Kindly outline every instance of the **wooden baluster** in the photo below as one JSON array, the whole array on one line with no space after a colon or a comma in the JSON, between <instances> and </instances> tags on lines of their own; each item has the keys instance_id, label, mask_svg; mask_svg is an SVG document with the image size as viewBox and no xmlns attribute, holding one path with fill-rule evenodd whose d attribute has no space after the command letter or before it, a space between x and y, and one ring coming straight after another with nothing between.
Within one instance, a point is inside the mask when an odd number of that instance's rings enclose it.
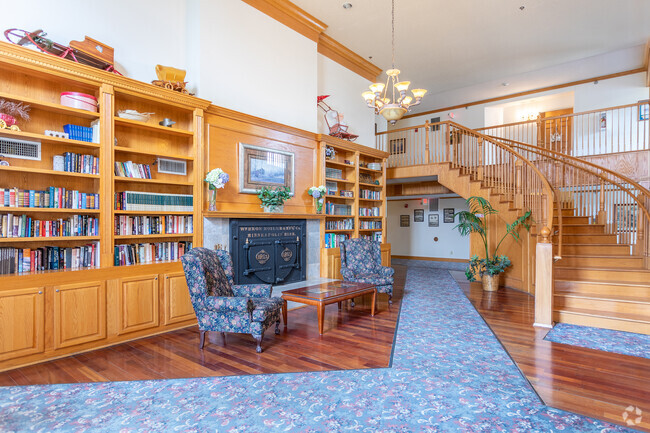
<instances>
[{"instance_id":1,"label":"wooden baluster","mask_svg":"<svg viewBox=\"0 0 650 433\"><path fill-rule=\"evenodd\" d=\"M518 158L515 164L515 207L519 209L523 209L523 181L522 176L523 162Z\"/></svg>"},{"instance_id":2,"label":"wooden baluster","mask_svg":"<svg viewBox=\"0 0 650 433\"><path fill-rule=\"evenodd\" d=\"M430 125L428 121L428 119L425 123L424 133L425 137L425 145L424 160L424 164L429 164L430 162L430 142L429 131Z\"/></svg>"},{"instance_id":3,"label":"wooden baluster","mask_svg":"<svg viewBox=\"0 0 650 433\"><path fill-rule=\"evenodd\" d=\"M477 159L477 179L481 181L484 179L484 157L483 152L484 146L483 139L479 137L478 142L478 155L476 155Z\"/></svg>"}]
</instances>

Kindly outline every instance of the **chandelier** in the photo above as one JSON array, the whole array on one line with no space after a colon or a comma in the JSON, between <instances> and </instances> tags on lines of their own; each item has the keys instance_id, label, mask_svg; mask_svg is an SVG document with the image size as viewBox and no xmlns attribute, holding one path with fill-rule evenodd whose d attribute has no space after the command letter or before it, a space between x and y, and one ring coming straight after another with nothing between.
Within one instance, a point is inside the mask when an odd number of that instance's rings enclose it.
<instances>
[{"instance_id":1,"label":"chandelier","mask_svg":"<svg viewBox=\"0 0 650 433\"><path fill-rule=\"evenodd\" d=\"M397 120L401 119L405 113L409 111L411 107L420 104L422 97L426 94L427 90L423 89L412 89L412 97L407 95L406 93L411 83L408 81L399 81L400 70L395 68L395 37L394 0L392 0L392 68L386 71L387 77L386 84L382 83L375 83L369 86L370 90L361 94L369 107L374 109L376 114L380 114L391 124L395 124ZM389 83L392 90L392 99L388 97ZM398 94L396 99L396 90Z\"/></svg>"}]
</instances>

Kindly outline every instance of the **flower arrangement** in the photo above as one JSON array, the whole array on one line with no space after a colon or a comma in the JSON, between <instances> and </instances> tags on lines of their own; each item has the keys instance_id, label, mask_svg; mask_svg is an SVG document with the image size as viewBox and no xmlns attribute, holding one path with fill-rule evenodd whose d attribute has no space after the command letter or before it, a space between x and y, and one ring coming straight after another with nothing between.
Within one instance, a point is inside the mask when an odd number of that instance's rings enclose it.
<instances>
[{"instance_id":1,"label":"flower arrangement","mask_svg":"<svg viewBox=\"0 0 650 433\"><path fill-rule=\"evenodd\" d=\"M0 98L0 129L11 127L16 124L16 116L27 122L30 118L29 114L30 106L26 105L22 102L15 102L6 100ZM18 128L15 125L12 129Z\"/></svg>"},{"instance_id":2,"label":"flower arrangement","mask_svg":"<svg viewBox=\"0 0 650 433\"><path fill-rule=\"evenodd\" d=\"M261 200L262 204L260 207L265 208L265 211L276 212L281 212L281 209L285 201L291 198L291 191L287 186L279 187L273 187L263 186L258 192L257 196Z\"/></svg>"},{"instance_id":3,"label":"flower arrangement","mask_svg":"<svg viewBox=\"0 0 650 433\"><path fill-rule=\"evenodd\" d=\"M336 152L334 148L330 146L326 146L325 149L325 155L326 159L334 159L336 154Z\"/></svg>"},{"instance_id":4,"label":"flower arrangement","mask_svg":"<svg viewBox=\"0 0 650 433\"><path fill-rule=\"evenodd\" d=\"M316 201L316 207L317 213L321 214L322 210L324 201L324 196L326 193L326 188L323 184L319 186L313 186L308 189L308 194L313 197Z\"/></svg>"},{"instance_id":5,"label":"flower arrangement","mask_svg":"<svg viewBox=\"0 0 650 433\"><path fill-rule=\"evenodd\" d=\"M225 184L229 181L229 175L219 168L215 168L209 172L206 176L205 180L209 185L209 189L217 189L224 188Z\"/></svg>"},{"instance_id":6,"label":"flower arrangement","mask_svg":"<svg viewBox=\"0 0 650 433\"><path fill-rule=\"evenodd\" d=\"M229 175L219 168L215 168L209 172L206 176L205 181L208 183L210 191L209 202L209 211L216 211L216 190L225 187L225 185L229 180Z\"/></svg>"}]
</instances>

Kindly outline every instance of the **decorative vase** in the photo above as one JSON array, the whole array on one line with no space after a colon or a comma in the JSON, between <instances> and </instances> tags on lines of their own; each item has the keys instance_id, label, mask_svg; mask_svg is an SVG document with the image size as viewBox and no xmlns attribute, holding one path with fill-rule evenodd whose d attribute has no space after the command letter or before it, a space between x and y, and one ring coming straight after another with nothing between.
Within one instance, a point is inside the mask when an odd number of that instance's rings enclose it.
<instances>
[{"instance_id":1,"label":"decorative vase","mask_svg":"<svg viewBox=\"0 0 650 433\"><path fill-rule=\"evenodd\" d=\"M215 187L210 186L209 195L209 206L208 210L211 211L215 211L217 210L216 205L216 199L217 191Z\"/></svg>"},{"instance_id":2,"label":"decorative vase","mask_svg":"<svg viewBox=\"0 0 650 433\"><path fill-rule=\"evenodd\" d=\"M324 198L320 197L322 198L316 199L316 213L318 214L322 214L324 201Z\"/></svg>"},{"instance_id":3,"label":"decorative vase","mask_svg":"<svg viewBox=\"0 0 650 433\"><path fill-rule=\"evenodd\" d=\"M499 287L500 279L500 274L493 275L486 274L482 276L482 283L484 291L493 292L497 291Z\"/></svg>"},{"instance_id":4,"label":"decorative vase","mask_svg":"<svg viewBox=\"0 0 650 433\"><path fill-rule=\"evenodd\" d=\"M270 205L266 206L263 206L263 208L264 212L269 213L283 213L284 206L282 205Z\"/></svg>"}]
</instances>

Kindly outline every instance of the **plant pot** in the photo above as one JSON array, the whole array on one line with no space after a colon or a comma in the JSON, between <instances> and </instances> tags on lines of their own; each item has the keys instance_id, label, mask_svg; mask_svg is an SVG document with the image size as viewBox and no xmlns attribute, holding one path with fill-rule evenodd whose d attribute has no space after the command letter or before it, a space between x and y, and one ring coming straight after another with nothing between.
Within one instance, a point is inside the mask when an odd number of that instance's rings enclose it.
<instances>
[{"instance_id":1,"label":"plant pot","mask_svg":"<svg viewBox=\"0 0 650 433\"><path fill-rule=\"evenodd\" d=\"M483 290L486 291L490 292L494 292L498 290L500 281L500 274L494 275L490 275L486 274L482 276L482 278Z\"/></svg>"},{"instance_id":2,"label":"plant pot","mask_svg":"<svg viewBox=\"0 0 650 433\"><path fill-rule=\"evenodd\" d=\"M316 213L318 214L322 214L323 210L324 199L322 198L318 198L320 199L316 199Z\"/></svg>"},{"instance_id":3,"label":"plant pot","mask_svg":"<svg viewBox=\"0 0 650 433\"><path fill-rule=\"evenodd\" d=\"M264 212L269 213L283 213L284 207L283 205L272 205L268 206L263 206L263 208Z\"/></svg>"}]
</instances>

